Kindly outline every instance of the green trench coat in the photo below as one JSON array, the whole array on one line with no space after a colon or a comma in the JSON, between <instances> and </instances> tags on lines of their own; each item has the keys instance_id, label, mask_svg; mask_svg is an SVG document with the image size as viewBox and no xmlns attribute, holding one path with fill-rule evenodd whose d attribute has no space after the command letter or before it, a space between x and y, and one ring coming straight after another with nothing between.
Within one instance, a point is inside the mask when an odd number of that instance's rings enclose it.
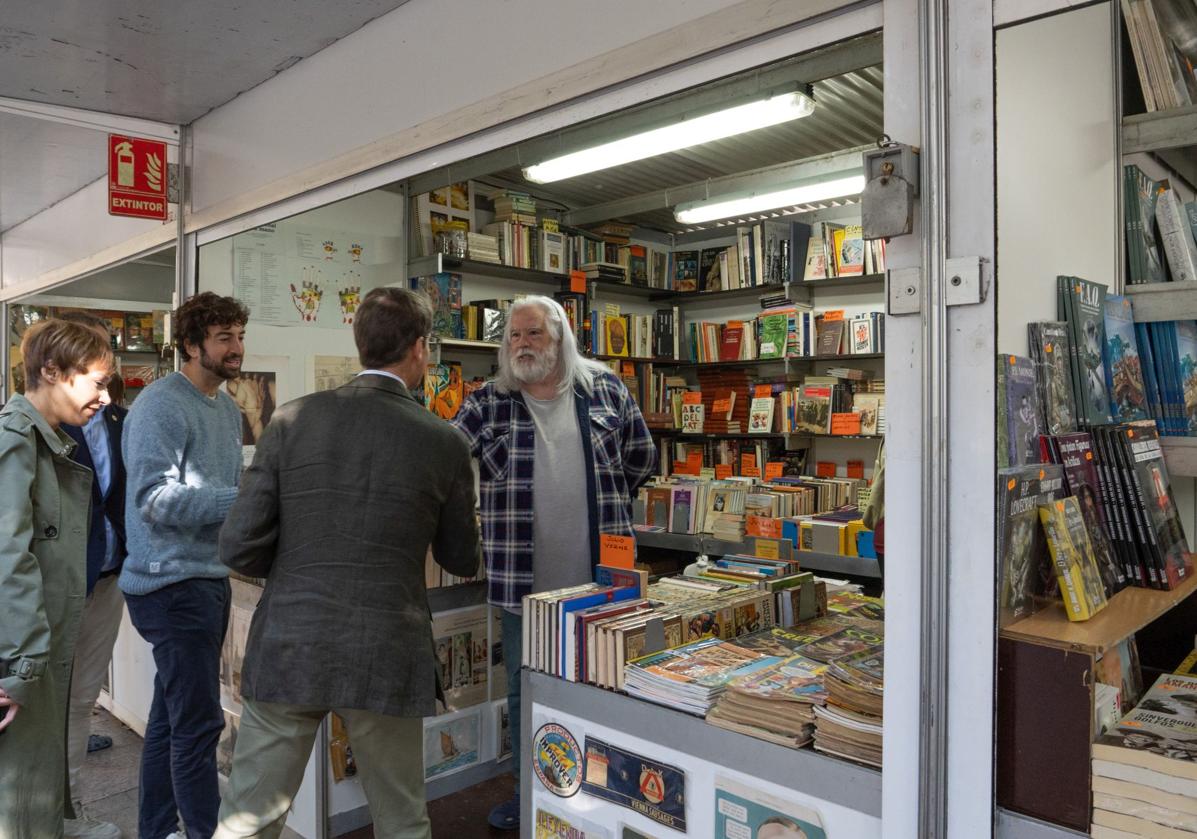
<instances>
[{"instance_id":1,"label":"green trench coat","mask_svg":"<svg viewBox=\"0 0 1197 839\"><path fill-rule=\"evenodd\" d=\"M52 428L25 397L16 394L0 412L0 686L23 706L0 738L0 836L15 839L54 839L62 835L64 813L69 812L66 758L67 709L72 663L85 592L86 547L92 471L68 459L74 444L66 434Z\"/></svg>"}]
</instances>

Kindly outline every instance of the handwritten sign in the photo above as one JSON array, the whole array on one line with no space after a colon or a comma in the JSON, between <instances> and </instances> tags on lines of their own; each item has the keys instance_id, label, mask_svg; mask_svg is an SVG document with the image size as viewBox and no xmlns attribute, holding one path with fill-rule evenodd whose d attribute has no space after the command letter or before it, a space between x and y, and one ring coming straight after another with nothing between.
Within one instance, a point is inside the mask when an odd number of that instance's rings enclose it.
<instances>
[{"instance_id":1,"label":"handwritten sign","mask_svg":"<svg viewBox=\"0 0 1197 839\"><path fill-rule=\"evenodd\" d=\"M635 550L635 542L634 537L630 536L611 534L600 534L600 564L611 567L630 570L634 568Z\"/></svg>"}]
</instances>

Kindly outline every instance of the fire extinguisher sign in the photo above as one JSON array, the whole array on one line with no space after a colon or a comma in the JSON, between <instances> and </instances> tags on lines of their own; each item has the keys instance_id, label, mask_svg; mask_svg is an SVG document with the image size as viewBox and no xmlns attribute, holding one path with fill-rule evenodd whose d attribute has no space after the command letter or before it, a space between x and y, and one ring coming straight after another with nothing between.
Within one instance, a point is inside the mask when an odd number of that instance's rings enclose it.
<instances>
[{"instance_id":1,"label":"fire extinguisher sign","mask_svg":"<svg viewBox=\"0 0 1197 839\"><path fill-rule=\"evenodd\" d=\"M111 215L156 219L165 221L168 217L166 142L155 141L109 134L108 210Z\"/></svg>"}]
</instances>

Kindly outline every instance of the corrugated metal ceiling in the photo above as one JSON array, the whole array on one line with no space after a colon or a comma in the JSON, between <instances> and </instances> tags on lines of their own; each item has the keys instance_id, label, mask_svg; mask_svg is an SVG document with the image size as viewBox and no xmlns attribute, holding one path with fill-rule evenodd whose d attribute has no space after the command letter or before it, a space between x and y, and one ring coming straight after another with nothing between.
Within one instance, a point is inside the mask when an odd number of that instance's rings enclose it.
<instances>
[{"instance_id":1,"label":"corrugated metal ceiling","mask_svg":"<svg viewBox=\"0 0 1197 839\"><path fill-rule=\"evenodd\" d=\"M543 186L525 182L518 166L497 172L488 182L509 184L575 209L788 162L801 160L875 142L883 131L883 74L880 66L873 66L813 83L816 110L809 117L653 158ZM620 218L638 225L671 233L679 233L691 230L675 221L671 209L659 209Z\"/></svg>"}]
</instances>

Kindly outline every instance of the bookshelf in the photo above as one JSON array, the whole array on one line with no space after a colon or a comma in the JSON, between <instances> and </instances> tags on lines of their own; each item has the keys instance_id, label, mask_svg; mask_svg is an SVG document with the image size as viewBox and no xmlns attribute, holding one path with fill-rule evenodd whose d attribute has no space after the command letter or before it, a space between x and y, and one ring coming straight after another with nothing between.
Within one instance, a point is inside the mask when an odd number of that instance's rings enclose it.
<instances>
[{"instance_id":1,"label":"bookshelf","mask_svg":"<svg viewBox=\"0 0 1197 839\"><path fill-rule=\"evenodd\" d=\"M1197 104L1182 107L1127 116L1122 119L1122 154L1165 151L1197 145Z\"/></svg>"},{"instance_id":2,"label":"bookshelf","mask_svg":"<svg viewBox=\"0 0 1197 839\"><path fill-rule=\"evenodd\" d=\"M1161 437L1160 442L1168 468L1171 477L1197 477L1197 437Z\"/></svg>"},{"instance_id":3,"label":"bookshelf","mask_svg":"<svg viewBox=\"0 0 1197 839\"><path fill-rule=\"evenodd\" d=\"M430 256L414 258L408 262L408 277L416 277L448 272L515 281L557 286L569 280L568 276L559 273L520 268L497 263L455 258L438 253Z\"/></svg>"},{"instance_id":4,"label":"bookshelf","mask_svg":"<svg viewBox=\"0 0 1197 839\"><path fill-rule=\"evenodd\" d=\"M1127 285L1124 292L1133 301L1135 321L1143 323L1197 318L1197 281Z\"/></svg>"},{"instance_id":5,"label":"bookshelf","mask_svg":"<svg viewBox=\"0 0 1197 839\"><path fill-rule=\"evenodd\" d=\"M700 292L688 292L654 289L655 293L650 296L650 301L658 301L695 302L706 301L725 302L768 295L787 291L787 284L779 283L764 284L720 291Z\"/></svg>"},{"instance_id":6,"label":"bookshelf","mask_svg":"<svg viewBox=\"0 0 1197 839\"><path fill-rule=\"evenodd\" d=\"M634 535L639 546L718 556L736 553L752 553L753 545L748 542L730 542L717 539L706 533L685 534L656 531L635 530ZM881 574L875 559L805 551L793 551L792 557L799 562L801 569L830 574L836 574L874 579L880 579Z\"/></svg>"}]
</instances>

